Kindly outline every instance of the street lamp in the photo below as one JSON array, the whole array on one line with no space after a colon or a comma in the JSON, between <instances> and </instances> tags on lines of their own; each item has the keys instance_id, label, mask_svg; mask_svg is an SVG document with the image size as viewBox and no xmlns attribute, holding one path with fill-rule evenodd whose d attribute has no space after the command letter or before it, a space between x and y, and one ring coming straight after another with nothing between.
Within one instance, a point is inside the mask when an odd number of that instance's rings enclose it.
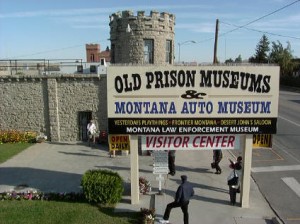
<instances>
[{"instance_id":1,"label":"street lamp","mask_svg":"<svg viewBox=\"0 0 300 224\"><path fill-rule=\"evenodd\" d=\"M193 40L189 40L187 41L186 41L178 43L178 48L179 46L178 51L179 49L178 56L178 63L180 63L180 49L181 45L184 45L190 43L195 43L197 42Z\"/></svg>"}]
</instances>

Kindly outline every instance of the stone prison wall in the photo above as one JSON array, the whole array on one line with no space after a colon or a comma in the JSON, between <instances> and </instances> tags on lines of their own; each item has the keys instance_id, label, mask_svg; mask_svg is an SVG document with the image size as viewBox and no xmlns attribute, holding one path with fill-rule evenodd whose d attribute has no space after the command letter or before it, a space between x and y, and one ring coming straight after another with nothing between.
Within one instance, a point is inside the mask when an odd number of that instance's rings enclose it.
<instances>
[{"instance_id":1,"label":"stone prison wall","mask_svg":"<svg viewBox=\"0 0 300 224\"><path fill-rule=\"evenodd\" d=\"M38 75L34 76L12 76L0 77L0 130L13 130L42 132L47 136L49 140L54 142L71 141L80 141L85 140L83 136L88 122L86 116L82 121L79 114L90 114L96 125L98 130L107 130L107 113L106 76L90 75L59 75L41 76Z\"/></svg>"}]
</instances>

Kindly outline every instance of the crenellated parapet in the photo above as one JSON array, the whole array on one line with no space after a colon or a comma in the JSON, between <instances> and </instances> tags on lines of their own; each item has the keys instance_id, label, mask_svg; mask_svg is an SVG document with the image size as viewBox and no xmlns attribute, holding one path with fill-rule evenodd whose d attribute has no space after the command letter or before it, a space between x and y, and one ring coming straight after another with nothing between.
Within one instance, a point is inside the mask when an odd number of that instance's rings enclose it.
<instances>
[{"instance_id":1,"label":"crenellated parapet","mask_svg":"<svg viewBox=\"0 0 300 224\"><path fill-rule=\"evenodd\" d=\"M145 39L150 39L154 41L154 64L164 64L165 60L166 50L165 52L166 40L171 41L174 50L174 38L175 34L174 30L175 22L175 15L165 12L151 11L150 14L146 14L145 11L138 11L135 15L133 11L127 10L128 11L117 12L110 15L110 32L111 48L114 54L114 63L120 63L143 64L144 51L143 47Z\"/></svg>"},{"instance_id":2,"label":"crenellated parapet","mask_svg":"<svg viewBox=\"0 0 300 224\"><path fill-rule=\"evenodd\" d=\"M160 13L156 11L151 11L149 15L145 15L145 11L138 11L136 15L131 11L127 10L128 11L124 11L115 13L110 16L110 23L111 35L115 34L114 32L122 33L125 32L129 25L132 31L138 31L138 30L162 32L174 32L175 16L166 12Z\"/></svg>"}]
</instances>

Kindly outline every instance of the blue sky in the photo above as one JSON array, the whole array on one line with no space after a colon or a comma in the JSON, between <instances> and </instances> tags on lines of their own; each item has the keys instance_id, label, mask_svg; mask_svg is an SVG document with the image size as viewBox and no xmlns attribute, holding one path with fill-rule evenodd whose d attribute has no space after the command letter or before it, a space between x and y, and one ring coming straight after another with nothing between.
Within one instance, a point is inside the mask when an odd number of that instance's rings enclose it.
<instances>
[{"instance_id":1,"label":"blue sky","mask_svg":"<svg viewBox=\"0 0 300 224\"><path fill-rule=\"evenodd\" d=\"M84 0L0 0L0 59L85 59L85 43L100 43L102 51L109 45L109 15L118 11L131 10L135 13L143 9L147 15L152 10L171 13L176 16L175 35L175 60L178 60L178 44L190 40L196 41L193 43L181 45L181 61L213 62L214 39L216 19L219 19L218 59L222 62L229 58L235 59L240 54L243 60L255 54L255 47L265 31L270 42L279 40L285 47L288 40L289 41L295 57L300 57L300 1L292 0L187 0L174 0L158 1L150 0L144 1L140 0L114 1ZM296 3L277 12L275 11L292 3ZM249 23L251 24L239 29L235 29L239 26L243 26ZM273 12L273 14L265 16Z\"/></svg>"}]
</instances>

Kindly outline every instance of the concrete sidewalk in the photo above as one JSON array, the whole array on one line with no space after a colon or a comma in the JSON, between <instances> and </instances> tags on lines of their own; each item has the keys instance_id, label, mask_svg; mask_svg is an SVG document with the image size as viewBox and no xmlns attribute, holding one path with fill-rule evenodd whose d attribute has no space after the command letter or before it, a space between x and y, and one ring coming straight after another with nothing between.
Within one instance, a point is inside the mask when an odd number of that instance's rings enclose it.
<instances>
[{"instance_id":1,"label":"concrete sidewalk","mask_svg":"<svg viewBox=\"0 0 300 224\"><path fill-rule=\"evenodd\" d=\"M227 177L231 171L229 167L228 157L232 159L232 155L227 151L223 151L224 157L220 164L223 173L219 175L214 174L215 170L210 169L210 164L212 161L212 151L191 151L187 152L179 151L176 154L176 174L174 177L170 176L166 179L165 183L164 196L155 195L155 206L158 220L162 218L166 205L174 200L175 193L180 183L181 183L180 176L184 174L188 176L188 181L194 186L195 194L189 205L190 223L195 224L199 223L212 224L218 223L227 224L252 224L281 223L277 220L276 216L260 192L255 183L251 179L250 198L250 203L249 208L240 208L240 194L237 195L237 205L235 206L230 205L227 182ZM170 219L170 223L175 224L183 223L183 214L180 208L176 208L171 211Z\"/></svg>"},{"instance_id":2,"label":"concrete sidewalk","mask_svg":"<svg viewBox=\"0 0 300 224\"><path fill-rule=\"evenodd\" d=\"M220 164L223 171L221 175L214 174L214 170L210 170L210 164L212 160L212 151L180 151L176 152L176 176L165 176L162 189L163 195L155 195L158 191L158 182L152 171L153 158L150 156L139 156L139 174L151 181L153 192L149 195L140 195L140 203L136 205L130 205L130 156L121 155L114 158L109 158L107 146L103 145L97 145L93 148L89 147L84 143L43 143L33 145L33 146L0 165L0 192L11 191L25 191L29 189L36 189L45 192L78 192L81 190L80 183L82 175L89 169L109 169L118 172L122 177L125 183L125 190L123 200L116 206L116 212L123 211L138 211L143 207L155 206L157 216L157 220L161 218L167 204L172 201L176 191L180 183L180 176L184 174L187 175L195 190L195 195L189 204L190 224L213 224L217 223L224 224L243 224L278 223L276 216L262 195L254 182L251 182L250 197L250 204L249 208L241 208L238 200L237 206L230 206L227 182L227 177L230 171L227 158L233 158L229 152L224 151L224 157ZM183 215L180 208L176 208L172 210L170 218L171 223L175 224L183 223Z\"/></svg>"}]
</instances>

